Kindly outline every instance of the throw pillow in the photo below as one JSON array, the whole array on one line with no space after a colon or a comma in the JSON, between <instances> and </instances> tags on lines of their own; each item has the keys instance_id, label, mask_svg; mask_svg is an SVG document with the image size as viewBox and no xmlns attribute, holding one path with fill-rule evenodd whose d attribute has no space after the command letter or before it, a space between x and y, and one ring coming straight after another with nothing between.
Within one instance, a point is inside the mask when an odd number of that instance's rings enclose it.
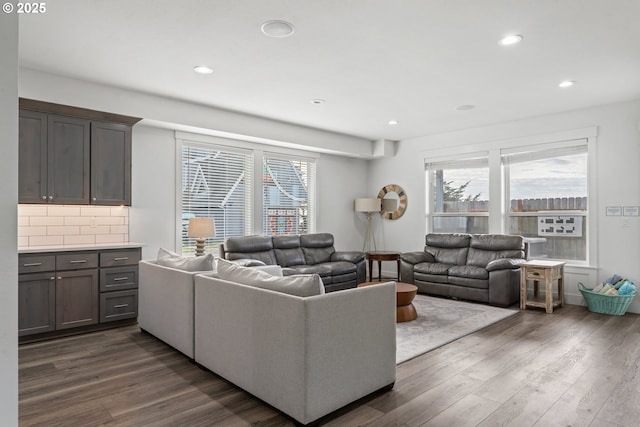
<instances>
[{"instance_id":1,"label":"throw pillow","mask_svg":"<svg viewBox=\"0 0 640 427\"><path fill-rule=\"evenodd\" d=\"M159 248L156 264L189 272L206 271L212 271L214 268L214 259L213 254L207 253L206 255L194 257L188 257L182 256L176 253L163 248Z\"/></svg>"},{"instance_id":2,"label":"throw pillow","mask_svg":"<svg viewBox=\"0 0 640 427\"><path fill-rule=\"evenodd\" d=\"M324 294L324 286L318 274L305 274L286 276L285 277L272 275L257 268L243 267L220 258L217 263L218 274L221 279L246 285L302 297Z\"/></svg>"}]
</instances>

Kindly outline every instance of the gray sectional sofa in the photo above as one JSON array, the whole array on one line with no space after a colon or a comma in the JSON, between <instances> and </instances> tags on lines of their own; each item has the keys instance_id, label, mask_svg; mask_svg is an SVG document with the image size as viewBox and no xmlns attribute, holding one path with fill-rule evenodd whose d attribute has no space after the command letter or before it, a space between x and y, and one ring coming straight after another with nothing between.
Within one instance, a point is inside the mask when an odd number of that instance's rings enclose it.
<instances>
[{"instance_id":1,"label":"gray sectional sofa","mask_svg":"<svg viewBox=\"0 0 640 427\"><path fill-rule=\"evenodd\" d=\"M358 284L366 281L366 265L364 257L364 253L355 251L336 251L334 245L334 236L329 233L316 233L312 234L265 236L248 236L227 238L224 244L220 246L220 257L228 260L253 259L258 260L267 265L278 265L282 267L284 276L295 274L310 274L314 273L320 275L327 292L353 288Z\"/></svg>"},{"instance_id":2,"label":"gray sectional sofa","mask_svg":"<svg viewBox=\"0 0 640 427\"><path fill-rule=\"evenodd\" d=\"M302 424L308 424L354 401L379 390L392 388L396 378L395 352L396 348L395 327L396 297L395 282L325 294L316 276L281 277L283 268L276 265L248 268L244 267L223 271L219 259L216 271L202 272L185 271L160 265L151 260L140 261L140 328L164 341L198 363L280 410ZM287 290L295 281L306 278L316 280L317 295L304 297L298 296ZM263 273L282 279L280 292L258 286L250 280Z\"/></svg>"},{"instance_id":3,"label":"gray sectional sofa","mask_svg":"<svg viewBox=\"0 0 640 427\"><path fill-rule=\"evenodd\" d=\"M421 293L452 297L503 306L508 306L519 301L520 273L519 264L525 261L525 244L522 236L509 235L442 233L426 234L424 251L401 254L401 281L416 285Z\"/></svg>"}]
</instances>

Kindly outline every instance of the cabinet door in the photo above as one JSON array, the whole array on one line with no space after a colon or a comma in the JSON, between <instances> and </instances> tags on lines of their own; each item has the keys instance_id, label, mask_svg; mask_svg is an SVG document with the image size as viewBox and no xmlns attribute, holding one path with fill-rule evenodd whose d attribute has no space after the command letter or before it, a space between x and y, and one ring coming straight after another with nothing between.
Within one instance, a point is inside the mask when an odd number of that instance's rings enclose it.
<instances>
[{"instance_id":1,"label":"cabinet door","mask_svg":"<svg viewBox=\"0 0 640 427\"><path fill-rule=\"evenodd\" d=\"M91 270L82 270L62 272L57 274L56 287L56 329L63 329L95 324L99 321L99 297L98 274L97 268Z\"/></svg>"},{"instance_id":2,"label":"cabinet door","mask_svg":"<svg viewBox=\"0 0 640 427\"><path fill-rule=\"evenodd\" d=\"M127 125L98 122L92 122L91 127L91 203L103 205L131 205L131 127Z\"/></svg>"},{"instance_id":3,"label":"cabinet door","mask_svg":"<svg viewBox=\"0 0 640 427\"><path fill-rule=\"evenodd\" d=\"M47 115L43 113L21 110L19 113L19 203L44 203L48 200L47 183Z\"/></svg>"},{"instance_id":4,"label":"cabinet door","mask_svg":"<svg viewBox=\"0 0 640 427\"><path fill-rule=\"evenodd\" d=\"M48 176L49 202L60 204L89 204L90 185L90 121L61 116L48 115Z\"/></svg>"},{"instance_id":5,"label":"cabinet door","mask_svg":"<svg viewBox=\"0 0 640 427\"><path fill-rule=\"evenodd\" d=\"M19 287L18 292L19 336L27 335L51 331L55 330L55 277L53 272L45 273L25 274L19 275L18 282Z\"/></svg>"}]
</instances>

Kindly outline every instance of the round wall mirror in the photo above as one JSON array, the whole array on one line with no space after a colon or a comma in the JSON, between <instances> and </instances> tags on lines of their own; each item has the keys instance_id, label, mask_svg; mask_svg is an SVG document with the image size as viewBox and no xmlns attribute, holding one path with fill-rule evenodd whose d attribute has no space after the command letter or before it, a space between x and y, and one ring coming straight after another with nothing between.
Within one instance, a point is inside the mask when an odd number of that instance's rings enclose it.
<instances>
[{"instance_id":1,"label":"round wall mirror","mask_svg":"<svg viewBox=\"0 0 640 427\"><path fill-rule=\"evenodd\" d=\"M405 212L407 205L407 196L403 188L395 184L390 184L383 187L379 192L377 197L382 200L382 206L381 213L384 218L394 220L400 218Z\"/></svg>"}]
</instances>

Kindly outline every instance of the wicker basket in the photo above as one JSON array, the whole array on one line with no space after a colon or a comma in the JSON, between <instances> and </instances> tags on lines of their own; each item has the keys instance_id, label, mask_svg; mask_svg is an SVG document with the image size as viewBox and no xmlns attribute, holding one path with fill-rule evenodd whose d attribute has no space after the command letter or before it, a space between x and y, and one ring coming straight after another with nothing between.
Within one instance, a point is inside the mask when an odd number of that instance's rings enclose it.
<instances>
[{"instance_id":1,"label":"wicker basket","mask_svg":"<svg viewBox=\"0 0 640 427\"><path fill-rule=\"evenodd\" d=\"M628 295L607 295L598 293L586 288L582 283L578 283L578 287L584 298L590 311L603 314L614 315L624 315L636 294L636 291Z\"/></svg>"}]
</instances>

